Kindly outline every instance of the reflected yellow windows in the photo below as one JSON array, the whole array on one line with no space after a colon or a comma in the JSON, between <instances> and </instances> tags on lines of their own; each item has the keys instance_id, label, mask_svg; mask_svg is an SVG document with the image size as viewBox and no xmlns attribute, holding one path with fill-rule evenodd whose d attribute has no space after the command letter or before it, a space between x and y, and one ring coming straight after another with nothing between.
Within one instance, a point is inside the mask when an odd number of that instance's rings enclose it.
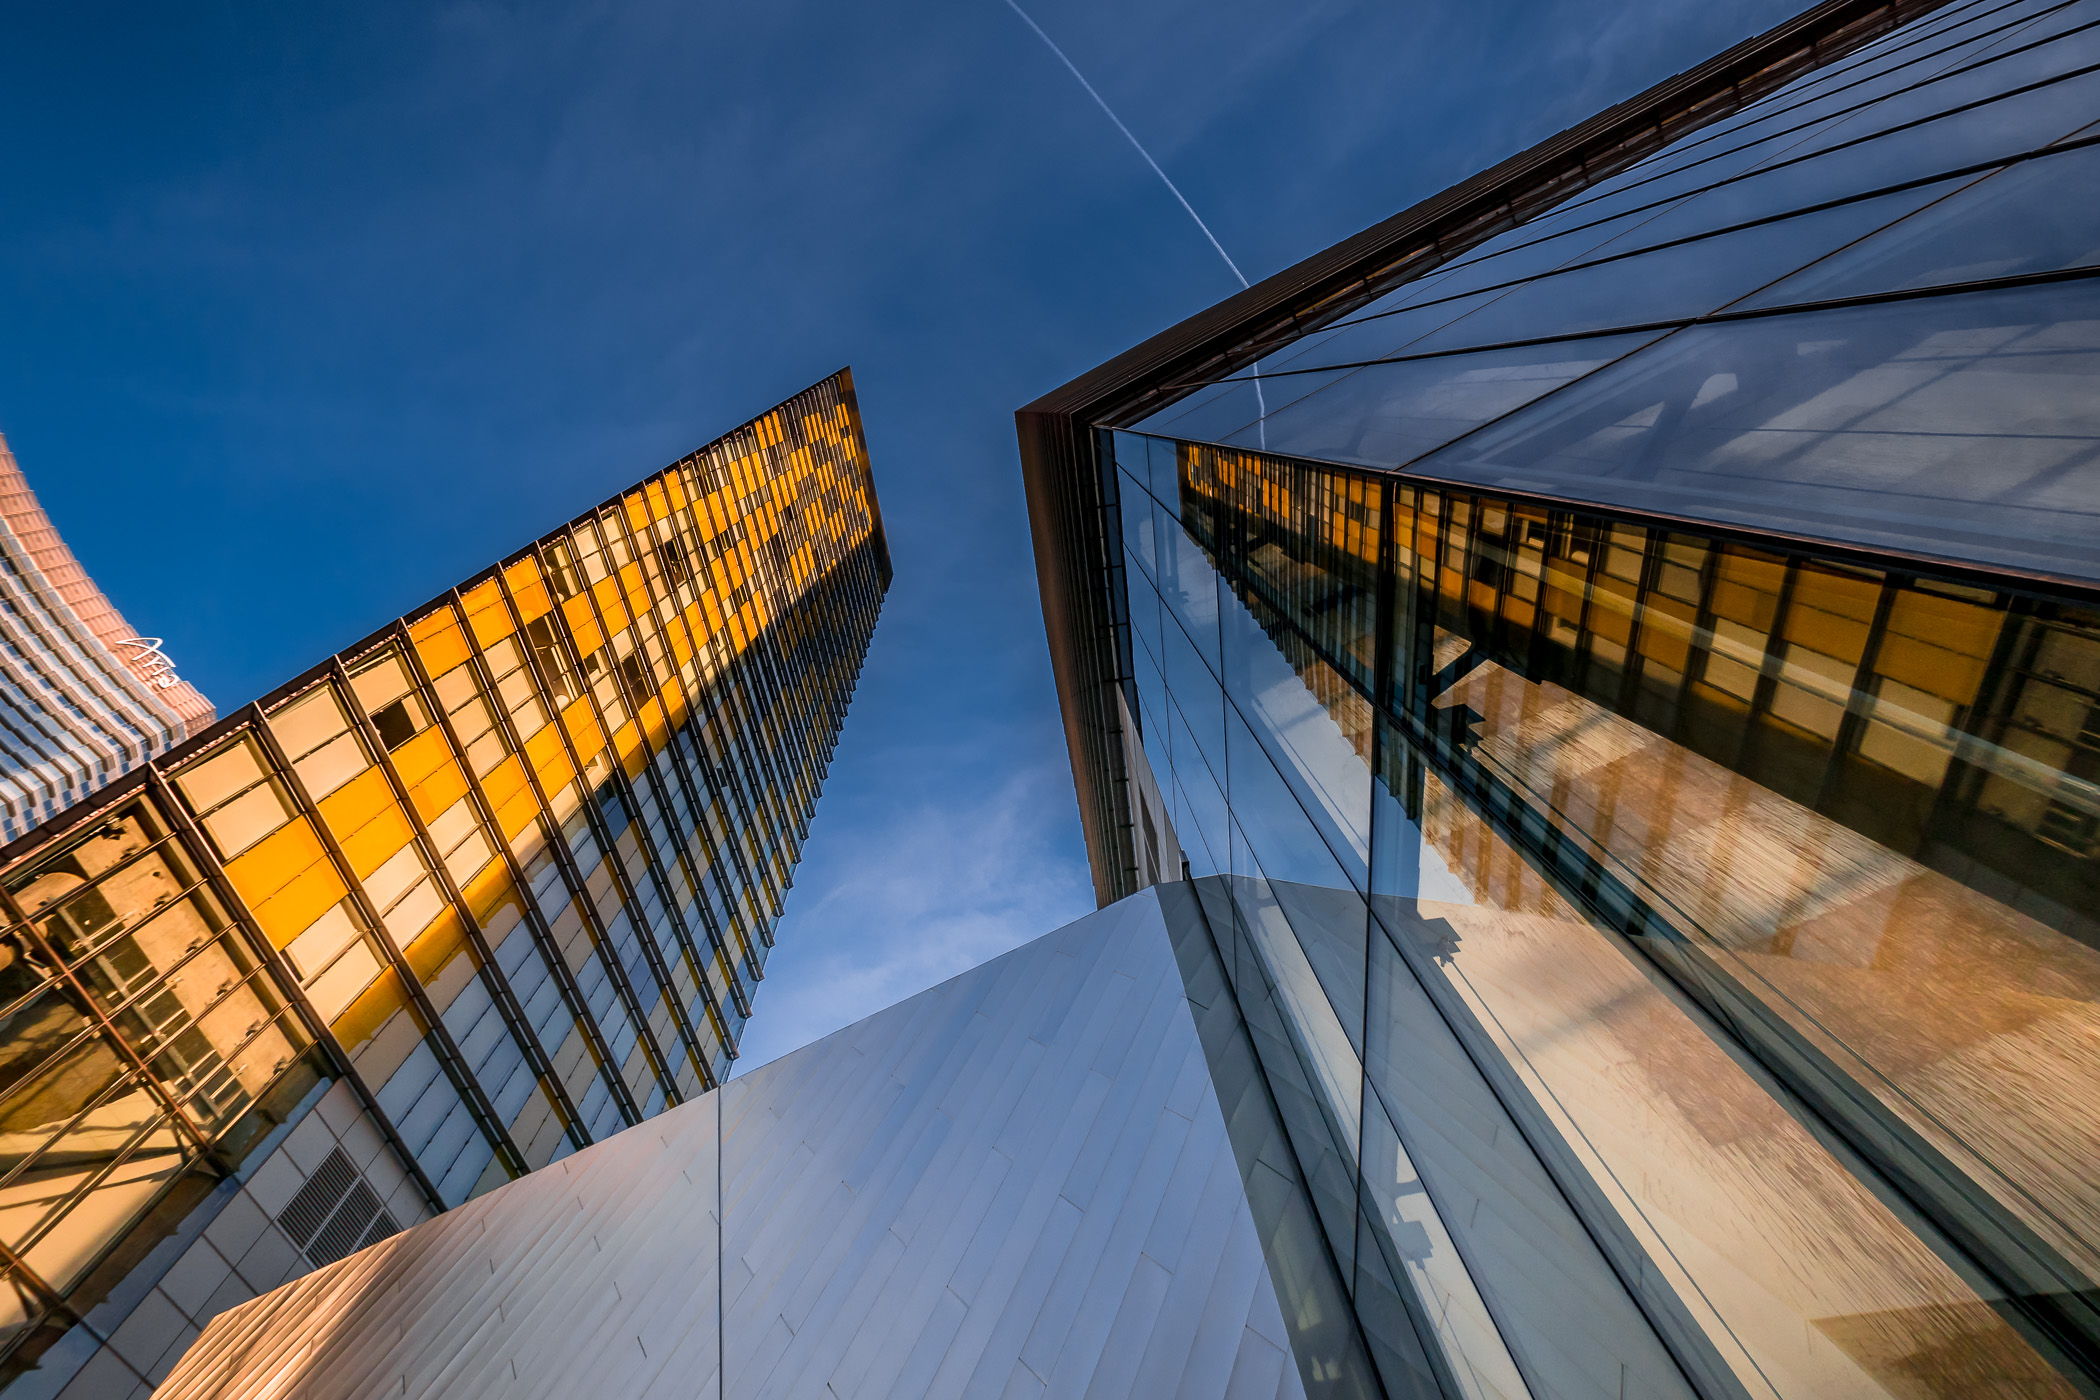
<instances>
[{"instance_id":1,"label":"reflected yellow windows","mask_svg":"<svg viewBox=\"0 0 2100 1400\"><path fill-rule=\"evenodd\" d=\"M175 781L224 858L236 857L282 827L295 813L294 804L268 768L258 743L244 736L217 749L204 758L180 769Z\"/></svg>"}]
</instances>

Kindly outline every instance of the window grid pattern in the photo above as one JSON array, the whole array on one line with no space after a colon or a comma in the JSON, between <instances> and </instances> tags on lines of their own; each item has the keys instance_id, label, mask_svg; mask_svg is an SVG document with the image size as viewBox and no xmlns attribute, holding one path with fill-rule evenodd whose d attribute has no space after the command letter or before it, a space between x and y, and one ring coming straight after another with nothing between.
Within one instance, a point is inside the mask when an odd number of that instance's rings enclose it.
<instances>
[{"instance_id":1,"label":"window grid pattern","mask_svg":"<svg viewBox=\"0 0 2100 1400\"><path fill-rule=\"evenodd\" d=\"M2065 189L2089 186L2100 165L2100 7L2093 0L1979 0L1946 6L1502 234L1336 322L1263 349L1259 361L1145 419L1141 431L1736 525L2087 581L2100 576L2095 509L2100 421L2092 412L2100 239Z\"/></svg>"},{"instance_id":2,"label":"window grid pattern","mask_svg":"<svg viewBox=\"0 0 2100 1400\"><path fill-rule=\"evenodd\" d=\"M139 637L95 586L52 525L7 446L0 438L0 840L15 840L156 753L164 751L211 721L210 702L178 677L156 639Z\"/></svg>"},{"instance_id":3,"label":"window grid pattern","mask_svg":"<svg viewBox=\"0 0 2100 1400\"><path fill-rule=\"evenodd\" d=\"M1411 1130L1395 1084L1319 1089L1321 1074L1365 1054L1364 950L1347 950L1369 917L1435 995L1458 995L1452 1018L1516 1026L1535 995L1568 1035L1577 988L1624 957L1598 944L1578 977L1578 928L1622 933L1773 1066L1790 1092L1853 1143L1903 1141L1868 1158L1915 1206L1903 1221L1858 1210L1850 1169L1782 1133L1747 1160L1802 1187L1766 1221L1815 1293L1940 1298L1941 1322L1889 1320L1889 1354L1936 1346L2055 1394L2060 1384L2011 1332L1950 1323L1982 1306L1930 1259L1959 1237L2078 1351L2079 1289L2100 1270L2100 1220L2085 1169L2100 1140L2065 1033L2100 997L2100 935L2077 818L2095 810L2089 731L2100 666L2100 613L2072 598L1798 552L1662 523L1200 444L1113 434L1138 725L1171 830L1249 993L1283 1003L1276 1040L1307 1088L1299 1157L1336 1243L1342 1274L1378 1294L1376 1260L1357 1258L1355 1189L1318 1164L1365 1154L1375 1127L1406 1162ZM1711 1347L1743 1324L1724 1308L1676 1336L1680 1362L1812 1372L1814 1357ZM1576 1117L1534 1124L1535 1140L1611 1141L1602 1109L1583 1117L1582 1088L1548 1079L1531 1087ZM1494 989L1475 962L1550 932L1554 974ZM1767 1090L1724 1089L1709 1070L1687 1102L1721 1122L1753 1122ZM1633 1229L1622 1276L1652 1284L1690 1241ZM1625 1036L1655 1071L1698 1054L1707 1036L1685 1026ZM1589 1218L1605 1239L1658 1208L1638 1192ZM1721 1296L1696 1268L1657 1300ZM1842 1262L1850 1251L1881 1252L1887 1273ZM1476 1288L1489 1312L1516 1307L1487 1281ZM1959 1072L1988 1043L1989 1078ZM1456 1227L1455 1259L1488 1247ZM1521 1343L1526 1319L1501 1316L1497 1326ZM1857 1363L1863 1340L1828 1326ZM1756 1214L1746 1177L1731 1209ZM1378 504L1350 512L1352 489Z\"/></svg>"},{"instance_id":4,"label":"window grid pattern","mask_svg":"<svg viewBox=\"0 0 2100 1400\"><path fill-rule=\"evenodd\" d=\"M361 1086L434 1205L451 1206L710 1088L727 1073L890 575L849 378L843 372L690 456L161 759L64 826L63 836L10 849L0 871L9 922L0 967L9 1060L0 1070L0 1255L13 1290L0 1341L12 1351L70 1326L150 1232L167 1229L324 1077L347 1074Z\"/></svg>"}]
</instances>

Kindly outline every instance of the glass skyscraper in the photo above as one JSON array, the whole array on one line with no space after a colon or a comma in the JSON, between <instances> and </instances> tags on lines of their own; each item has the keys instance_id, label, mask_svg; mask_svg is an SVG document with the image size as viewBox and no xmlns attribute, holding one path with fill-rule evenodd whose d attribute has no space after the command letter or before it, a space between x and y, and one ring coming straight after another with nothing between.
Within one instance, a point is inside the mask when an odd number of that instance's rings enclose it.
<instances>
[{"instance_id":1,"label":"glass skyscraper","mask_svg":"<svg viewBox=\"0 0 2100 1400\"><path fill-rule=\"evenodd\" d=\"M4 439L0 439L0 840L13 840L212 721L213 709L205 698L178 675L159 638L138 635L96 586L51 524Z\"/></svg>"},{"instance_id":2,"label":"glass skyscraper","mask_svg":"<svg viewBox=\"0 0 2100 1400\"><path fill-rule=\"evenodd\" d=\"M1243 294L1021 414L1045 601L1097 885L1104 903L1161 881L1193 892L1282 1117L1317 1230L1270 1257L1287 1318L1304 1304L1355 1320L1328 1352L1345 1394L2065 1395L2100 1387L2100 551L2100 221L2093 216L2100 124L2100 6L1979 0L1936 7L1826 6Z\"/></svg>"},{"instance_id":3,"label":"glass skyscraper","mask_svg":"<svg viewBox=\"0 0 2100 1400\"><path fill-rule=\"evenodd\" d=\"M2091 177L2100 130L2100 0L1831 0L1163 333L1020 412L1020 441L1044 612L1100 911L577 1155L218 1318L167 1381L169 1398L625 1394L655 1398L1152 1396L1340 1400L1857 1400L2100 1395L2100 922L2093 857L2100 828L2100 319L2086 310L2100 256Z\"/></svg>"},{"instance_id":4,"label":"glass skyscraper","mask_svg":"<svg viewBox=\"0 0 2100 1400\"><path fill-rule=\"evenodd\" d=\"M0 1056L0 1258L6 1265L0 1395L126 1395L149 1390L215 1313L703 1093L727 1074L890 574L849 373L842 372L644 481L119 779L0 851Z\"/></svg>"}]
</instances>

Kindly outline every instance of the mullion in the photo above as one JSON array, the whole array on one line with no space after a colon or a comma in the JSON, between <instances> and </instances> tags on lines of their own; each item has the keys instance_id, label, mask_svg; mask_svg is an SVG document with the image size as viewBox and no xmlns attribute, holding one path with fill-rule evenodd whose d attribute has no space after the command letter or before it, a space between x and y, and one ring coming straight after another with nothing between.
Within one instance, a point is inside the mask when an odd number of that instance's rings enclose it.
<instances>
[{"instance_id":1,"label":"mullion","mask_svg":"<svg viewBox=\"0 0 2100 1400\"><path fill-rule=\"evenodd\" d=\"M695 1065L706 1066L690 1027L676 1007L675 986L670 982L652 931L647 928L639 897L626 870L595 794L587 785L582 810L601 852L601 859L622 899L640 951L660 986L661 1000L674 1010L673 1024ZM582 694L604 737L608 779L636 819L639 809L625 783L623 763L612 741L621 725L611 724L588 675L580 649L563 618L563 625L550 628L573 662ZM669 1067L670 1061L646 1016L612 938L610 922L600 920L605 933L603 947L609 975L617 968L619 983L626 991L640 1042L670 1103L684 1100ZM607 672L617 670L618 658L610 654L614 635L596 596L596 583L580 572L578 597L584 598L604 637L599 650L608 655ZM619 567L612 560L601 534L596 541L615 592L620 591ZM589 782L585 766L564 726L561 737L570 746L579 781ZM579 897L594 920L600 916L585 887ZM618 675L612 674L614 697L624 703L626 698ZM594 529L595 520L586 520L570 532L573 540L582 529Z\"/></svg>"},{"instance_id":2,"label":"mullion","mask_svg":"<svg viewBox=\"0 0 2100 1400\"><path fill-rule=\"evenodd\" d=\"M698 1034L691 1022L689 1009L677 994L676 983L657 943L656 930L647 926L638 892L616 849L608 847L607 862L615 867L632 904L630 917L654 975L661 981L665 1002L705 1086L713 1076L712 1062L700 1045ZM619 755L614 751L610 766L622 797L630 809L630 820L641 827L636 837L645 868L682 951L695 961L691 939L658 861L641 806ZM627 600L624 582L616 569L609 574L628 625L623 630L632 633L634 651L648 664L647 640L640 620ZM647 563L635 551L631 534L621 534L647 590ZM639 709L628 696L640 744L647 749L647 739ZM606 516L595 521L601 538L601 549L609 560L611 555L604 525ZM603 628L611 621L593 594L593 603ZM665 714L667 747L671 743L669 717ZM704 985L704 969L696 965L693 970ZM676 666L667 650L666 663L675 674ZM652 698L662 705L660 686ZM607 647L614 633L607 627ZM657 805L669 815L659 795ZM618 522L624 508L611 516ZM645 773L653 768L653 762L644 765Z\"/></svg>"},{"instance_id":3,"label":"mullion","mask_svg":"<svg viewBox=\"0 0 2100 1400\"><path fill-rule=\"evenodd\" d=\"M407 960L404 943L394 937L300 775L293 768L256 704L253 731L271 765L280 772L300 814L319 839L327 857L403 988L405 998L423 1024L423 1036L456 1094L494 1150L517 1175L524 1174L523 1158L461 1053L457 1042ZM329 662L352 723L368 746L381 755L386 752L353 690L340 656ZM406 806L405 792L389 761L380 765L395 801ZM425 834L412 826L411 844L424 845Z\"/></svg>"},{"instance_id":4,"label":"mullion","mask_svg":"<svg viewBox=\"0 0 2100 1400\"><path fill-rule=\"evenodd\" d=\"M590 933L602 966L635 1031L637 1040L654 1078L669 1093L676 1093L665 1056L643 1012L607 927L598 910L561 824L553 818L554 806L542 800L548 816L549 847L571 900ZM556 694L530 644L518 648L529 675L550 707L550 723L574 773L570 780L581 788L579 810L609 863L613 856L582 757L569 733ZM580 693L571 703L585 703L602 728L595 701L565 617L558 617L562 576L549 566L543 550L536 544L532 554L550 598L548 630L576 675ZM619 1083L614 1097L634 1122L642 1122L641 1101L632 1098L632 1086L625 1081L625 1065L607 1058L608 1076ZM501 586L520 636L524 635L522 616L506 576ZM590 586L577 577L584 596ZM566 545L570 536L556 543Z\"/></svg>"},{"instance_id":5,"label":"mullion","mask_svg":"<svg viewBox=\"0 0 2100 1400\"><path fill-rule=\"evenodd\" d=\"M635 1122L641 1121L638 1102L634 1101L607 1039L554 935L530 880L509 839L502 844L528 925L614 1102ZM494 715L530 789L538 810L531 824L539 832L567 895L579 908L579 917L601 961L609 961L606 943L560 827L553 818L554 806L539 773L531 764L513 714L503 700L487 659L477 641L469 656ZM535 701L548 708L548 726L562 724L553 694L530 663L531 647L507 582L498 584L520 658L519 670L533 688ZM575 1130L588 1140L591 1128L581 1120L580 1107ZM609 972L608 978L624 1008L617 981Z\"/></svg>"},{"instance_id":6,"label":"mullion","mask_svg":"<svg viewBox=\"0 0 2100 1400\"><path fill-rule=\"evenodd\" d=\"M666 714L668 732L663 752L668 753L696 830L701 823L701 809L691 777L685 768L678 740L679 732L696 721L695 699L675 658L677 650L670 643L662 606L676 606L675 591L660 601L651 582L648 569L636 551L645 590L650 596L649 622L665 652L667 669L684 705L686 717L682 723L672 727ZM681 907L673 897L669 884L651 861L651 869L679 942L699 983L699 989L721 1044L734 1056L734 1038L729 1034L727 1017L722 1014L707 976L707 960L702 958ZM675 811L653 757L644 769L668 828ZM688 845L681 839L675 843L671 858L677 860L694 888L697 908L705 909L699 874L692 866ZM728 966L728 956L717 932L710 927L702 929L708 937L710 952ZM674 612L674 619L685 635L691 655L697 659L699 652L682 611ZM637 630L643 625L641 617L628 608ZM634 547L634 532L629 529L630 548ZM748 1006L739 1008L748 1019ZM680 1015L690 1013L681 1005ZM707 1067L712 1077L712 1062ZM696 677L700 669L695 661Z\"/></svg>"},{"instance_id":7,"label":"mullion","mask_svg":"<svg viewBox=\"0 0 2100 1400\"><path fill-rule=\"evenodd\" d=\"M526 934L551 961L559 961L559 952L552 952L552 936L542 938L536 901L485 792L481 775L476 773L435 688L434 679L404 632L402 654L420 688L427 693L434 722L466 781L478 824L488 833L517 895ZM571 1141L578 1149L590 1143L578 1107L555 1071L551 1055L534 1028L469 905L462 896L456 908L470 930L497 995L494 999L509 1031L562 1114ZM476 651L470 645L466 665L473 672L479 698L493 715L503 708L500 695L484 689ZM447 604L464 637L472 635L457 601ZM556 982L566 1004L569 985ZM448 893L454 892L450 871L445 871ZM522 770L526 759L521 750L514 750Z\"/></svg>"}]
</instances>

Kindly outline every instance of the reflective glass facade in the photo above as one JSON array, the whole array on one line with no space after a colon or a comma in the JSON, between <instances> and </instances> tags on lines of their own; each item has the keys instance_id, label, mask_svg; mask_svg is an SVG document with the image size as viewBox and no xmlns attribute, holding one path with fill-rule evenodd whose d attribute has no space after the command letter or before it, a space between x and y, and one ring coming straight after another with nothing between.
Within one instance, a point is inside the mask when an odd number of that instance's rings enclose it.
<instances>
[{"instance_id":1,"label":"reflective glass facade","mask_svg":"<svg viewBox=\"0 0 2100 1400\"><path fill-rule=\"evenodd\" d=\"M1404 273L1352 282L1318 259L1022 413L1047 616L1102 899L1154 884L1201 907L1208 936L1180 944L1192 1000L1233 1006L1253 1067L1212 1073L1221 1098L1256 1080L1281 1119L1302 1216L1264 1241L1284 1313L1354 1324L1292 1339L1310 1395L2067 1396L2100 1392L2100 869L2100 484L2090 291L2100 245L2081 173L2100 122L2100 7L1984 0L1931 8L1714 117L1671 116L1683 84L1613 120L1684 132L1619 170L1525 186L1550 158L1425 208L1381 253ZM1438 245L1437 219L1470 199L1482 213ZM1803 21L1864 22L1865 7L1822 6Z\"/></svg>"},{"instance_id":2,"label":"reflective glass facade","mask_svg":"<svg viewBox=\"0 0 2100 1400\"><path fill-rule=\"evenodd\" d=\"M1113 441L1130 613L1130 710L1145 759L1133 804L1143 862L1194 881L1249 1021L1289 1124L1343 1284L1365 1312L1368 1349L1390 1374L1498 1374L1500 1392L1588 1393L1623 1365L1676 1394L1761 1376L1780 1394L1900 1394L1921 1365L1943 1379L2024 1378L2015 1393L2074 1394L2042 1358L2052 1329L2078 1323L2100 1236L2090 1172L2100 1115L2088 1075L2100 963L2087 904L2063 903L2087 871L2047 816L2067 773L2036 759L2037 713L2067 669L2100 658L2100 618L2065 600L1781 555L1728 539L1229 449L1117 433ZM1948 710L1921 725L1927 682Z\"/></svg>"},{"instance_id":3,"label":"reflective glass facade","mask_svg":"<svg viewBox=\"0 0 2100 1400\"><path fill-rule=\"evenodd\" d=\"M7 930L0 954L0 1240L11 1286L5 1364L27 1394L54 1393L99 1341L125 1364L65 1394L118 1394L157 1379L154 1351L124 1344L170 1258L233 1193L254 1197L279 1242L260 1274L237 1261L256 1244L198 1241L258 1292L702 1093L726 1076L890 574L849 376L842 372L654 476L217 725L0 853ZM184 1312L188 1337L226 1300L191 1311L166 1279L147 1302ZM316 1102L342 1106L320 1135Z\"/></svg>"},{"instance_id":4,"label":"reflective glass facade","mask_svg":"<svg viewBox=\"0 0 2100 1400\"><path fill-rule=\"evenodd\" d=\"M2028 571L2100 577L2100 409L2085 388L2100 372L2100 233L2078 197L2100 173L2100 37L2091 4L2053 0L1973 0L1946 6L1358 308L1145 419L1148 431Z\"/></svg>"}]
</instances>

